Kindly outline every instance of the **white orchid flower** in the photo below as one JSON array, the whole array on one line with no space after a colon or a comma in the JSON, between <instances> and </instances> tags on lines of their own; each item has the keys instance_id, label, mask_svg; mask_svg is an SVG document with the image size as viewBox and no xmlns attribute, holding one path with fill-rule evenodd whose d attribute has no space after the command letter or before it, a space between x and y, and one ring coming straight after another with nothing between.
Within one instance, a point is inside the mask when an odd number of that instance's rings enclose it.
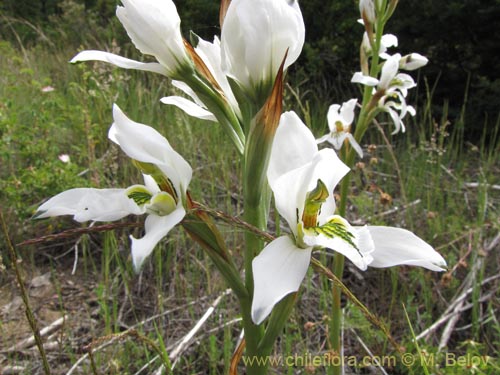
<instances>
[{"instance_id":1,"label":"white orchid flower","mask_svg":"<svg viewBox=\"0 0 500 375\"><path fill-rule=\"evenodd\" d=\"M61 193L50 199L38 208L36 217L41 218L64 215L73 215L74 220L81 222L90 221L115 221L131 214L137 215L148 214L145 223L145 235L138 240L131 235L133 264L135 269L139 270L145 258L150 255L157 243L177 224L182 220L186 213L182 203L192 175L192 170L188 163L173 149L165 138L153 128L132 121L115 105L113 109L114 122L109 132L109 137L113 142L117 143L126 154L145 168L151 170L152 175L144 175L145 185L134 185L126 189L104 189L82 188L72 189Z\"/></svg>"},{"instance_id":2,"label":"white orchid flower","mask_svg":"<svg viewBox=\"0 0 500 375\"><path fill-rule=\"evenodd\" d=\"M441 270L446 263L442 257L429 245L409 231L397 228L385 227L353 227L343 218L335 214L334 188L349 170L340 160L332 149L323 149L319 151L312 134L294 112L283 113L273 144L268 171L268 180L274 195L277 209L287 222L292 232L291 236L282 236L269 243L253 261L254 293L252 305L252 320L259 325L271 312L275 304L288 294L297 291L307 271L314 248L328 248L343 254L363 271L369 266L386 267L402 264L417 265L433 270Z\"/></svg>"},{"instance_id":3,"label":"white orchid flower","mask_svg":"<svg viewBox=\"0 0 500 375\"><path fill-rule=\"evenodd\" d=\"M122 68L150 71L172 77L177 75L180 70L191 67L192 63L185 49L180 29L180 19L175 6L172 0L122 0L123 6L117 6L116 14L135 46L144 54L153 55L159 63L144 63L122 57L112 53L92 50L82 51L71 60L72 63L95 60L107 62Z\"/></svg>"},{"instance_id":4,"label":"white orchid flower","mask_svg":"<svg viewBox=\"0 0 500 375\"><path fill-rule=\"evenodd\" d=\"M213 43L211 43L199 38L197 47L194 49L201 58L221 89L223 94L233 109L237 116L242 116L236 99L232 91L227 78L221 67L221 50L219 37L215 36ZM179 81L172 81L173 85L191 97L192 101L180 96L171 96L162 98L161 102L165 104L174 105L181 109L186 113L191 116L205 120L213 121L217 121L215 117L205 106L192 89L184 83Z\"/></svg>"},{"instance_id":5,"label":"white orchid flower","mask_svg":"<svg viewBox=\"0 0 500 375\"><path fill-rule=\"evenodd\" d=\"M305 35L305 26L297 0L233 0L229 6L224 21L221 34L222 66L224 71L248 90L253 90L262 85L272 83L285 56L287 54L284 69L288 68L292 63L296 61L303 47Z\"/></svg>"},{"instance_id":6,"label":"white orchid flower","mask_svg":"<svg viewBox=\"0 0 500 375\"><path fill-rule=\"evenodd\" d=\"M379 109L388 113L391 117L394 123L395 127L393 134L405 129L402 119L408 114L414 115L415 111L413 107L406 104L406 98L408 90L416 86L415 82L410 75L403 73L399 73L400 63L402 58L400 54L395 54L387 58L383 65L381 70L380 79L365 75L361 72L356 72L352 77L351 82L373 87L376 86L375 91L381 94L378 103Z\"/></svg>"},{"instance_id":7,"label":"white orchid flower","mask_svg":"<svg viewBox=\"0 0 500 375\"><path fill-rule=\"evenodd\" d=\"M354 119L354 111L357 103L357 99L352 99L343 103L342 106L336 104L330 105L327 117L330 133L323 136L316 140L317 144L327 141L336 149L339 150L342 146L346 138L361 158L363 157L363 152L360 146L356 141L350 131L351 125Z\"/></svg>"},{"instance_id":8,"label":"white orchid flower","mask_svg":"<svg viewBox=\"0 0 500 375\"><path fill-rule=\"evenodd\" d=\"M386 59L391 56L386 52L389 48L398 46L398 39L396 35L390 34L384 34L381 38L379 50L378 54L381 58ZM365 53L365 55L370 55L372 51L372 46L367 32L364 32L362 40L362 44L361 46Z\"/></svg>"}]
</instances>

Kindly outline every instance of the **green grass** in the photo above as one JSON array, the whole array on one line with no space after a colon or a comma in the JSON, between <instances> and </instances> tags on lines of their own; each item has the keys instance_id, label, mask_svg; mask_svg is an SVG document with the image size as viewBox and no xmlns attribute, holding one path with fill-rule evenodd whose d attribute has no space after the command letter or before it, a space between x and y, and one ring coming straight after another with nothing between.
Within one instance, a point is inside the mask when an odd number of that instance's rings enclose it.
<instances>
[{"instance_id":1,"label":"green grass","mask_svg":"<svg viewBox=\"0 0 500 375\"><path fill-rule=\"evenodd\" d=\"M389 148L375 127L364 143L377 145L354 171L348 218L353 221L395 225L410 229L440 250L451 268L443 275L406 267L360 272L348 265L344 280L356 296L389 328L394 338L416 358L427 355L436 361L426 365L434 374L470 374L469 363L452 362L445 353L474 357L491 356L487 365L477 364L476 374L496 374L500 366L499 279L480 286L482 281L498 273L498 246L486 253L487 247L499 231L500 206L498 142L470 144L463 137L464 122L457 121L448 126L445 105L442 118L435 118L431 110L432 95L416 119L408 124L407 133L389 137L394 149ZM157 128L194 168L194 178L190 187L193 198L236 217L242 213L238 157L220 128L213 123L194 121L177 110L158 103L160 98L173 92L169 83L160 76L114 69L104 64L68 65L72 53L34 48L21 52L6 42L0 42L0 202L13 243L81 226L67 218L33 221L29 219L42 200L71 187L124 187L140 182L140 175L106 136L112 120L111 107L114 101L133 119ZM17 248L27 284L36 275L50 270L57 297L42 301L31 295L41 326L51 324L43 305L61 314L68 312L71 318L60 333L61 346L48 354L53 373L64 373L91 348L97 374L135 374L158 355L152 344L169 354L226 287L205 253L177 228L159 245L139 276L131 268L128 234L141 235L141 227L104 233L93 233ZM175 373L223 374L227 370L241 329L234 296L226 296L175 364ZM277 355L327 354L329 282L311 270L289 322L274 350ZM370 323L356 305L346 300L345 331L346 355L366 356L365 346L376 355L398 356L384 334ZM444 325L418 344L425 353L418 353L403 308L404 304L416 336L436 321L461 290L468 277L474 277L466 302L472 306L462 313L444 351L437 352ZM287 95L287 104L300 109L320 136L329 102L311 112L306 94ZM0 366L25 365L25 374L40 373L38 355L12 352L0 359ZM241 230L219 223L237 263L241 264ZM1 313L2 348L30 334L27 330L14 337L9 333L11 317ZM1 254L6 268L0 276L2 290L13 283L13 271L2 241ZM392 374L420 374L423 370L418 363L406 368L399 359L395 368L385 370ZM277 367L276 374L293 374L303 368ZM161 363L158 358L141 373L152 373ZM93 373L88 362L83 362L78 373ZM63 164L57 156L69 153L72 162ZM42 88L50 85L56 90L42 93ZM382 125L387 135L391 126Z\"/></svg>"}]
</instances>

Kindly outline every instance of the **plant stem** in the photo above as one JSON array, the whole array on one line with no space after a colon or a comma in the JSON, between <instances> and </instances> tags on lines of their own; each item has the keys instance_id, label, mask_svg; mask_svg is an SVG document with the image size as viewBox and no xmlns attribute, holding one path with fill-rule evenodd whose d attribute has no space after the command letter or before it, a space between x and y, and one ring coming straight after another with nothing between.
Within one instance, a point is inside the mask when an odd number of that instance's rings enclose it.
<instances>
[{"instance_id":1,"label":"plant stem","mask_svg":"<svg viewBox=\"0 0 500 375\"><path fill-rule=\"evenodd\" d=\"M21 294L22 299L25 307L25 313L34 337L38 349L41 356L44 373L47 375L51 374L50 368L41 337L37 322L31 308L29 301L28 293L25 288L24 283L18 264L19 263L16 251L13 246L10 239L2 211L0 211L0 219L3 231L11 259L12 266L14 269Z\"/></svg>"}]
</instances>

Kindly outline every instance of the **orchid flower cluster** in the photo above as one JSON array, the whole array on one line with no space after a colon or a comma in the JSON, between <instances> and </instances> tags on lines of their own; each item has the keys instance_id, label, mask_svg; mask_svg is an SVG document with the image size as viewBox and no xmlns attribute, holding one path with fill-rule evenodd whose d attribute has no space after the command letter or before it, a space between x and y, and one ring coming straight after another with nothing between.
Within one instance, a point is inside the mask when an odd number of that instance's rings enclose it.
<instances>
[{"instance_id":1,"label":"orchid flower cluster","mask_svg":"<svg viewBox=\"0 0 500 375\"><path fill-rule=\"evenodd\" d=\"M414 79L398 70L411 70L424 65L428 61L417 53L406 56L388 54L388 49L397 45L397 37L383 34L383 27L394 10L396 0L360 0L360 10L365 32L361 47L361 71L354 74L351 81L365 86L361 109L353 132L357 99L330 106L327 117L330 132L317 140L295 112L282 112L284 72L297 60L304 43L305 27L297 0L222 0L220 13L221 35L210 42L195 36L191 43L182 38L179 17L173 0L121 0L116 13L134 44L143 54L153 56L157 62L140 62L103 51L82 51L71 62L104 61L122 68L148 71L166 76L185 96L168 96L160 99L162 103L176 106L190 116L219 123L241 156L243 168L242 176L244 220L256 230L245 234L244 271L238 268L213 218L190 196L189 187L193 172L188 162L172 148L166 138L151 127L130 120L115 103L113 107L113 122L108 135L142 172L144 183L121 189L76 188L60 193L38 207L37 218L70 214L78 222L118 220L128 215L146 215L144 236L139 239L131 236L131 249L134 268L138 272L159 241L179 223L207 252L239 300L245 335L246 355L268 356L295 302L295 296L316 252L331 251L346 257L358 268L411 265L441 272L447 263L428 243L402 228L378 226L352 226L337 207L333 193L337 185L348 176L355 152L362 158L361 137L378 112L387 112L393 120L396 132L404 129L403 118L416 112L405 100L409 89L415 86ZM266 232L272 192L277 210L289 226L289 232L267 243L257 231ZM266 366L257 363L248 365L247 374L265 374ZM318 144L327 141L336 149L347 151L343 161L332 148L318 149Z\"/></svg>"}]
</instances>

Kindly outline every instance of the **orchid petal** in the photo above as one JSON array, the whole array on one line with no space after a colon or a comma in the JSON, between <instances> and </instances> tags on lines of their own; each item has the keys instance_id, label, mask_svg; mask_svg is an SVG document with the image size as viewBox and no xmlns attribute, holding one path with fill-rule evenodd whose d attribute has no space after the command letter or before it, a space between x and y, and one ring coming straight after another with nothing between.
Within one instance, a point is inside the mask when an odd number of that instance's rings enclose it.
<instances>
[{"instance_id":1,"label":"orchid petal","mask_svg":"<svg viewBox=\"0 0 500 375\"><path fill-rule=\"evenodd\" d=\"M366 270L368 265L373 261L372 257L374 244L370 236L370 233L366 227L357 228L351 227L350 230L354 237L354 242L357 248L354 247L340 237L329 237L321 233L317 235L311 235L306 232L303 239L307 246L319 246L331 249L345 256L361 270Z\"/></svg>"},{"instance_id":2,"label":"orchid petal","mask_svg":"<svg viewBox=\"0 0 500 375\"><path fill-rule=\"evenodd\" d=\"M392 34L384 34L381 38L381 43L385 48L396 47L398 46L398 37Z\"/></svg>"},{"instance_id":3,"label":"orchid petal","mask_svg":"<svg viewBox=\"0 0 500 375\"><path fill-rule=\"evenodd\" d=\"M373 260L370 265L372 267L383 268L398 265L407 265L423 267L433 271L444 271L446 266L446 262L442 256L438 253L427 243L408 230L393 227L375 226L367 226L372 238L375 246L375 250L372 254Z\"/></svg>"},{"instance_id":4,"label":"orchid petal","mask_svg":"<svg viewBox=\"0 0 500 375\"><path fill-rule=\"evenodd\" d=\"M318 150L314 137L308 128L302 122L295 112L286 112L281 115L279 125L273 143L267 175L271 187L279 176L283 175L291 170L298 168L310 162Z\"/></svg>"},{"instance_id":5,"label":"orchid petal","mask_svg":"<svg viewBox=\"0 0 500 375\"><path fill-rule=\"evenodd\" d=\"M115 54L102 51L92 50L87 50L79 53L69 61L73 63L88 61L100 61L110 63L121 68L148 71L164 75L166 76L168 72L161 64L157 63L145 63L129 59Z\"/></svg>"},{"instance_id":6,"label":"orchid petal","mask_svg":"<svg viewBox=\"0 0 500 375\"><path fill-rule=\"evenodd\" d=\"M252 266L254 281L254 293L251 310L252 318L255 324L260 324L270 313L275 304L288 294L298 291L299 287L307 272L311 256L312 248L302 249L298 248L290 237L283 236L276 239L266 246L258 256L253 259Z\"/></svg>"},{"instance_id":7,"label":"orchid petal","mask_svg":"<svg viewBox=\"0 0 500 375\"><path fill-rule=\"evenodd\" d=\"M351 125L354 119L354 111L357 103L357 99L351 99L345 103L344 102L340 111L340 115L343 120L342 123L345 125Z\"/></svg>"},{"instance_id":8,"label":"orchid petal","mask_svg":"<svg viewBox=\"0 0 500 375\"><path fill-rule=\"evenodd\" d=\"M180 19L174 3L170 0L122 0L123 6L117 6L116 15L125 28L134 45L144 54L148 54L154 56L170 73L174 73L180 66L190 64L190 60L187 54L183 41L180 29Z\"/></svg>"},{"instance_id":9,"label":"orchid petal","mask_svg":"<svg viewBox=\"0 0 500 375\"><path fill-rule=\"evenodd\" d=\"M162 103L175 106L179 108L183 111L190 116L204 120L212 121L216 122L217 121L215 117L212 113L189 100L185 98L177 96L170 96L159 99Z\"/></svg>"},{"instance_id":10,"label":"orchid petal","mask_svg":"<svg viewBox=\"0 0 500 375\"><path fill-rule=\"evenodd\" d=\"M180 204L176 210L168 215L164 216L148 215L145 221L145 234L142 238L137 239L130 235L132 242L132 255L134 268L138 273L144 261L152 252L159 241L168 234L171 229L183 219L185 215L185 210Z\"/></svg>"},{"instance_id":11,"label":"orchid petal","mask_svg":"<svg viewBox=\"0 0 500 375\"><path fill-rule=\"evenodd\" d=\"M143 162L155 164L172 182L175 187L180 188L182 192L185 192L192 176L192 169L182 156L177 153L170 145L168 141L157 131L149 126L132 121L121 111L119 107L115 104L113 108L113 116L115 121L110 130L110 139L115 140L126 154L133 159Z\"/></svg>"},{"instance_id":12,"label":"orchid petal","mask_svg":"<svg viewBox=\"0 0 500 375\"><path fill-rule=\"evenodd\" d=\"M398 71L399 67L399 61L401 57L398 53L395 55L391 56L387 59L383 65L380 77L380 81L378 87L380 89L388 89L392 81L396 75Z\"/></svg>"},{"instance_id":13,"label":"orchid petal","mask_svg":"<svg viewBox=\"0 0 500 375\"><path fill-rule=\"evenodd\" d=\"M359 156L361 158L363 158L363 151L361 147L356 141L354 137L351 133L347 133L346 136L350 143L353 148Z\"/></svg>"},{"instance_id":14,"label":"orchid petal","mask_svg":"<svg viewBox=\"0 0 500 375\"><path fill-rule=\"evenodd\" d=\"M352 83L359 83L368 86L376 86L379 82L379 80L373 77L364 75L363 74L362 72L355 72L351 80Z\"/></svg>"},{"instance_id":15,"label":"orchid petal","mask_svg":"<svg viewBox=\"0 0 500 375\"><path fill-rule=\"evenodd\" d=\"M118 220L130 214L140 215L144 212L135 204L133 200L129 199L125 193L125 189L105 189L83 188L75 188L60 193L50 199L39 207L35 216L37 218L42 218L65 215L74 215L74 220L80 222L91 221L113 221Z\"/></svg>"}]
</instances>

